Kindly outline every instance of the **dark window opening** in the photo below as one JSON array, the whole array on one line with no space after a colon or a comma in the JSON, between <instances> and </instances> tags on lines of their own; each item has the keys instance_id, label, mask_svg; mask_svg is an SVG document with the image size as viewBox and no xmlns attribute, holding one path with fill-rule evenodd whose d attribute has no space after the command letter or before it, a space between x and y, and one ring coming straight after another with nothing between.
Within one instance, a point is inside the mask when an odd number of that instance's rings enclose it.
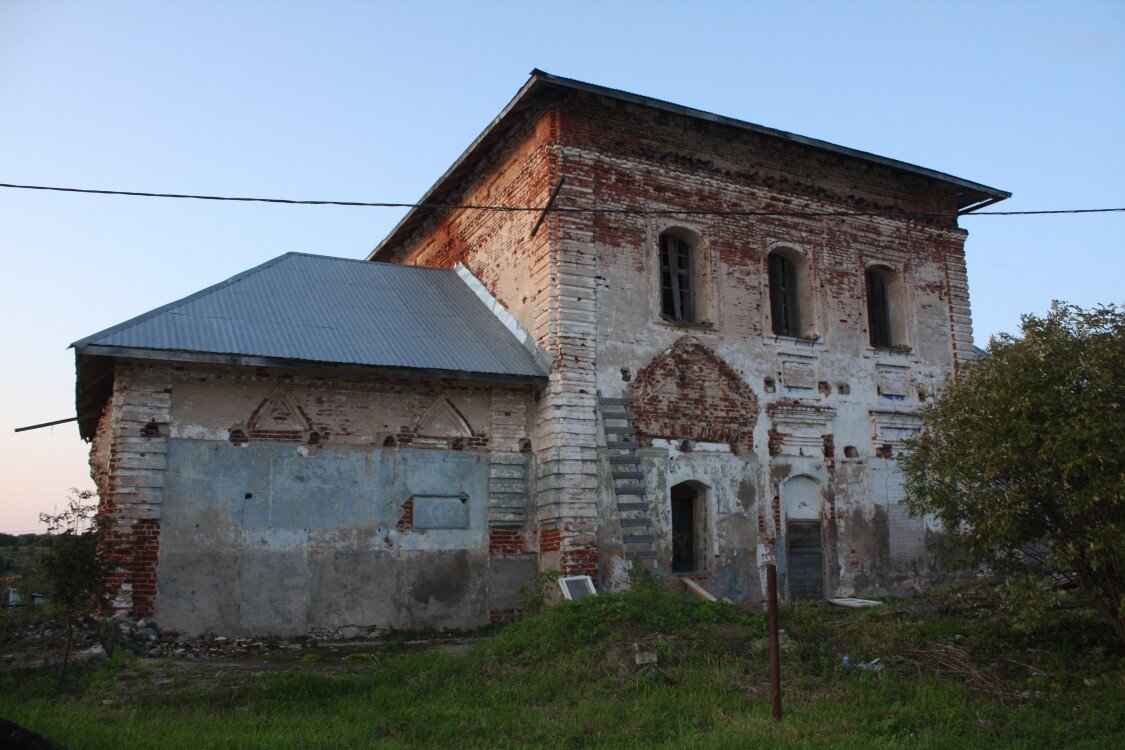
<instances>
[{"instance_id":1,"label":"dark window opening","mask_svg":"<svg viewBox=\"0 0 1125 750\"><path fill-rule=\"evenodd\" d=\"M670 234L661 234L660 241L661 300L662 316L675 322L688 323L696 323L694 278L692 248L688 242Z\"/></svg>"},{"instance_id":2,"label":"dark window opening","mask_svg":"<svg viewBox=\"0 0 1125 750\"><path fill-rule=\"evenodd\" d=\"M867 270L866 276L869 336L871 346L878 348L891 348L893 344L891 326L890 306L886 278L877 270Z\"/></svg>"},{"instance_id":3,"label":"dark window opening","mask_svg":"<svg viewBox=\"0 0 1125 750\"><path fill-rule=\"evenodd\" d=\"M772 253L768 256L769 262L769 287L771 311L772 329L775 334L781 336L800 337L801 333L800 313L798 298L798 284L796 263L779 253Z\"/></svg>"},{"instance_id":4,"label":"dark window opening","mask_svg":"<svg viewBox=\"0 0 1125 750\"><path fill-rule=\"evenodd\" d=\"M787 545L789 596L790 601L802 599L824 599L823 579L823 558L821 534L821 523L817 520L790 520L788 524Z\"/></svg>"},{"instance_id":5,"label":"dark window opening","mask_svg":"<svg viewBox=\"0 0 1125 750\"><path fill-rule=\"evenodd\" d=\"M672 561L671 568L673 572L690 572L696 570L696 510L698 493L696 489L686 484L675 485L671 490L672 522Z\"/></svg>"}]
</instances>

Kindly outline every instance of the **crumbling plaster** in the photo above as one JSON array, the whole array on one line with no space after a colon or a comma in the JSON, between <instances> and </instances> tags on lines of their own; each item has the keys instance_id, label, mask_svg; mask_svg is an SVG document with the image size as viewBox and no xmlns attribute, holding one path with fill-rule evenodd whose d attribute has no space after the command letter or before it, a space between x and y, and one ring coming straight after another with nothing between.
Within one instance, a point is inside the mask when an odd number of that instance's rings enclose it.
<instances>
[{"instance_id":1,"label":"crumbling plaster","mask_svg":"<svg viewBox=\"0 0 1125 750\"><path fill-rule=\"evenodd\" d=\"M116 366L115 391L94 441L91 464L113 525L107 543L116 568L117 607L134 615L154 616L163 626L190 632L296 633L359 625L386 627L475 627L517 607L518 588L533 580L534 539L527 532L533 486L528 440L534 387L460 381L349 376L332 373L120 360ZM463 528L422 528L416 525L418 497L462 498L468 510ZM249 435L248 441L231 439L239 432Z\"/></svg>"},{"instance_id":2,"label":"crumbling plaster","mask_svg":"<svg viewBox=\"0 0 1125 750\"><path fill-rule=\"evenodd\" d=\"M900 497L880 500L873 485L898 472L892 461L879 457L894 427L892 456L915 425L910 416L950 373L971 342L963 254L964 232L947 221L924 222L880 217L840 219L748 216L685 217L603 214L592 221L597 267L597 387L604 395L637 395L633 379L688 340L698 342L740 377L762 408L753 430L753 464L741 468L760 502L744 511L777 559L785 590L784 522L770 503L788 476L814 477L821 489L827 590L837 595L907 593L926 586L936 571L915 522L904 520ZM872 174L872 169L726 133L710 125L691 126L666 115L578 97L564 108L562 160L569 185L575 172L589 176L590 191L578 196L584 206L662 210L700 208L821 211L843 210L845 204L884 204L906 210L948 210L949 197L911 177ZM803 312L815 317L815 341L774 337L769 324L767 253L780 245L797 248L807 259L814 303ZM683 227L695 236L701 278L701 325L674 324L659 318L658 240L661 232ZM863 270L873 262L896 268L904 281L909 351L876 350L868 344ZM677 476L705 482L714 458L701 452L676 456ZM692 428L641 436L677 441L694 437ZM666 501L656 508L660 538L668 539ZM600 505L612 519L613 493L604 482ZM729 482L712 486L713 503L730 497ZM634 399L639 431L653 423ZM710 413L699 413L697 429L714 429ZM668 483L656 481L653 498L666 498ZM757 532L733 544L757 544ZM917 540L914 546L895 542L905 535ZM721 567L699 572L720 578ZM733 545L715 534L720 547Z\"/></svg>"}]
</instances>

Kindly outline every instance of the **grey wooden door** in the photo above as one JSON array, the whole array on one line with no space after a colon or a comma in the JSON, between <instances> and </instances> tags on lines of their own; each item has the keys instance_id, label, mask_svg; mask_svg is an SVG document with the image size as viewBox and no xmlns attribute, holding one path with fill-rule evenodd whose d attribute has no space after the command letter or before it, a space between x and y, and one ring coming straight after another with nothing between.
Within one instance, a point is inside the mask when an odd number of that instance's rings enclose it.
<instances>
[{"instance_id":1,"label":"grey wooden door","mask_svg":"<svg viewBox=\"0 0 1125 750\"><path fill-rule=\"evenodd\" d=\"M819 521L794 521L788 522L787 547L787 561L789 600L808 599L824 599L823 581L823 556L821 536L821 525Z\"/></svg>"}]
</instances>

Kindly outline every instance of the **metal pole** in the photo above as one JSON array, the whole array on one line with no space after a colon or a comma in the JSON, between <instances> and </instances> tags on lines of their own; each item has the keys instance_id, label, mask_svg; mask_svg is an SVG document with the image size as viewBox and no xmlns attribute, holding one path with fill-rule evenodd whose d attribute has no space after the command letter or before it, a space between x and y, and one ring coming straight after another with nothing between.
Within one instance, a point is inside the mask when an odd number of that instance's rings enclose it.
<instances>
[{"instance_id":1,"label":"metal pole","mask_svg":"<svg viewBox=\"0 0 1125 750\"><path fill-rule=\"evenodd\" d=\"M769 644L770 694L772 709L772 714L775 720L781 720L781 702L780 667L776 567L773 562L767 565L767 621Z\"/></svg>"}]
</instances>

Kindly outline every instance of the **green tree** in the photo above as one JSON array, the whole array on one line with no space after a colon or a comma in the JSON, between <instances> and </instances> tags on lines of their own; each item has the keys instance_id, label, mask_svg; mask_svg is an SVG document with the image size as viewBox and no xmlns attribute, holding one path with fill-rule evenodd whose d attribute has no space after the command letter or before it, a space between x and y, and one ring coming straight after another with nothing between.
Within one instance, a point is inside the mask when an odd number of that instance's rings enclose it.
<instances>
[{"instance_id":1,"label":"green tree","mask_svg":"<svg viewBox=\"0 0 1125 750\"><path fill-rule=\"evenodd\" d=\"M101 608L106 594L104 558L99 540L97 504L86 504L94 495L89 491L80 491L71 488L66 509L57 515L41 514L39 519L47 525L48 533L40 564L48 585L51 604L65 622L66 639L59 665L59 681L63 678L71 648L75 623L78 618Z\"/></svg>"},{"instance_id":2,"label":"green tree","mask_svg":"<svg viewBox=\"0 0 1125 750\"><path fill-rule=\"evenodd\" d=\"M991 339L988 356L960 370L937 401L923 411L921 432L911 441L911 451L901 459L912 512L935 514L970 564L987 564L1000 573L1071 581L1112 626L1125 643L1125 410L1125 310L1113 304L1087 310L1055 301L1046 317L1022 316L1021 336L1000 335Z\"/></svg>"}]
</instances>

